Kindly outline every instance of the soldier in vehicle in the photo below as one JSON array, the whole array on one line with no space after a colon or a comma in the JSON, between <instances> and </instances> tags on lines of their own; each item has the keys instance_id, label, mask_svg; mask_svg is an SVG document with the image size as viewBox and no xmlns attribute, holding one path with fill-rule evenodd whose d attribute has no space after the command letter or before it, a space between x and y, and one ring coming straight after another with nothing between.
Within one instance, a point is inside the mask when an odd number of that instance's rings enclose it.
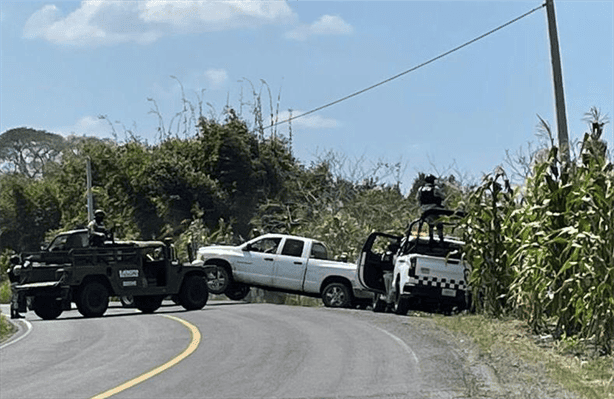
<instances>
[{"instance_id":1,"label":"soldier in vehicle","mask_svg":"<svg viewBox=\"0 0 614 399\"><path fill-rule=\"evenodd\" d=\"M418 191L417 198L423 213L428 210L435 209L443 209L444 194L440 187L436 183L436 179L434 175L428 175L425 179L425 183ZM429 234L430 242L433 242L434 238L434 231L435 217L433 216L429 216L425 220L429 226ZM437 223L438 236L443 243L443 223Z\"/></svg>"},{"instance_id":2,"label":"soldier in vehicle","mask_svg":"<svg viewBox=\"0 0 614 399\"><path fill-rule=\"evenodd\" d=\"M88 230L90 242L90 245L95 246L102 246L107 238L109 233L104 224L104 217L106 216L104 210L99 209L94 212L94 218L88 225Z\"/></svg>"}]
</instances>

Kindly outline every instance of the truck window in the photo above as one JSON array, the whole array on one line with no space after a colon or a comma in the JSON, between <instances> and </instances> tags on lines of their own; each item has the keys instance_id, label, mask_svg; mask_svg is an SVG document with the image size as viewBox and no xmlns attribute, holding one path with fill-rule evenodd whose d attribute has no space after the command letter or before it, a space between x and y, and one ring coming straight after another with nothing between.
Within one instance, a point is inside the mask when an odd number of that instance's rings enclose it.
<instances>
[{"instance_id":1,"label":"truck window","mask_svg":"<svg viewBox=\"0 0 614 399\"><path fill-rule=\"evenodd\" d=\"M76 234L69 236L66 242L66 248L68 249L79 248L84 248L88 247L89 243L89 239L87 233L78 233L80 234Z\"/></svg>"},{"instance_id":2,"label":"truck window","mask_svg":"<svg viewBox=\"0 0 614 399\"><path fill-rule=\"evenodd\" d=\"M292 256L297 257L301 257L303 251L304 243L302 240L288 239L287 239L285 243L282 251L282 255Z\"/></svg>"},{"instance_id":3,"label":"truck window","mask_svg":"<svg viewBox=\"0 0 614 399\"><path fill-rule=\"evenodd\" d=\"M326 247L323 244L319 243L313 243L312 249L311 252L311 258L317 259L326 260L328 259Z\"/></svg>"},{"instance_id":4,"label":"truck window","mask_svg":"<svg viewBox=\"0 0 614 399\"><path fill-rule=\"evenodd\" d=\"M282 238L265 238L255 242L250 245L250 250L258 252L269 253L276 253L279 244Z\"/></svg>"},{"instance_id":5,"label":"truck window","mask_svg":"<svg viewBox=\"0 0 614 399\"><path fill-rule=\"evenodd\" d=\"M57 236L49 246L47 251L57 251L66 250L66 244L68 237L68 235L59 235L61 236Z\"/></svg>"}]
</instances>

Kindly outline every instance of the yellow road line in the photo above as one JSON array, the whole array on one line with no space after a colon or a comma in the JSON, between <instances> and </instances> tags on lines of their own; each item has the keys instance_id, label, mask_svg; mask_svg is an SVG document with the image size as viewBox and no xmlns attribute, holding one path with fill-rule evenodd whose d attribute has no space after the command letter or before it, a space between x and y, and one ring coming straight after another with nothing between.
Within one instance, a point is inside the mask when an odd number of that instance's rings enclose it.
<instances>
[{"instance_id":1,"label":"yellow road line","mask_svg":"<svg viewBox=\"0 0 614 399\"><path fill-rule=\"evenodd\" d=\"M172 367L180 362L196 350L201 340L201 335L197 327L180 318L168 315L163 315L163 316L181 323L191 332L191 341L187 348L179 355L168 362L154 369L116 387L95 396L91 399L104 399L112 396L136 385Z\"/></svg>"}]
</instances>

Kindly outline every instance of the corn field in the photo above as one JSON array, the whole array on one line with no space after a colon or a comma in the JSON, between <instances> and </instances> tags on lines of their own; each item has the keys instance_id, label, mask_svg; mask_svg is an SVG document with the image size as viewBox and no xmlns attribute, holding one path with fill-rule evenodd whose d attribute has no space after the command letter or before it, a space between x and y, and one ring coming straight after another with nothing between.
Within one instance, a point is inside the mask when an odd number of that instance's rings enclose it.
<instances>
[{"instance_id":1,"label":"corn field","mask_svg":"<svg viewBox=\"0 0 614 399\"><path fill-rule=\"evenodd\" d=\"M595 343L603 352L611 353L614 336L614 165L607 160L605 143L600 140L601 129L594 129L593 133L585 133L578 156L568 163L560 163L558 149L554 146L550 149L546 160L535 164L523 187L512 188L504 170L500 168L484 178L483 183L472 192L465 204L467 215L463 222L466 255L473 267L471 280L476 310L495 316L511 315L525 319L535 331L547 331L558 336L575 336Z\"/></svg>"}]
</instances>

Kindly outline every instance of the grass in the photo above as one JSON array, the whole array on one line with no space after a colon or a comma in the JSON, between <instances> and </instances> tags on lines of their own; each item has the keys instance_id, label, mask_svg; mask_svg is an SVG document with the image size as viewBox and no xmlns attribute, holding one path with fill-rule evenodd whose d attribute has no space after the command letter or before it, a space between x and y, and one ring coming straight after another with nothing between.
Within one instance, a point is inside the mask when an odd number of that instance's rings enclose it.
<instances>
[{"instance_id":1,"label":"grass","mask_svg":"<svg viewBox=\"0 0 614 399\"><path fill-rule=\"evenodd\" d=\"M7 279L6 281L3 281L0 285L0 303L5 304L9 303L10 302L11 294L10 283Z\"/></svg>"},{"instance_id":2,"label":"grass","mask_svg":"<svg viewBox=\"0 0 614 399\"><path fill-rule=\"evenodd\" d=\"M569 391L575 393L584 398L607 399L614 399L614 356L598 356L590 349L576 341L570 340L557 341L548 336L542 337L534 336L523 322L516 320L498 320L479 315L458 315L450 317L437 316L434 319L437 324L453 331L462 333L470 337L484 353L490 354L494 351L506 353L517 356L526 362L544 367L552 381L557 383Z\"/></svg>"},{"instance_id":3,"label":"grass","mask_svg":"<svg viewBox=\"0 0 614 399\"><path fill-rule=\"evenodd\" d=\"M0 342L4 341L14 333L15 327L8 321L6 316L0 310ZM11 293L10 290L10 284L7 279L0 284L0 303L6 304L10 302Z\"/></svg>"},{"instance_id":4,"label":"grass","mask_svg":"<svg viewBox=\"0 0 614 399\"><path fill-rule=\"evenodd\" d=\"M7 339L15 332L16 328L10 323L5 315L0 311L0 342L4 342Z\"/></svg>"}]
</instances>

